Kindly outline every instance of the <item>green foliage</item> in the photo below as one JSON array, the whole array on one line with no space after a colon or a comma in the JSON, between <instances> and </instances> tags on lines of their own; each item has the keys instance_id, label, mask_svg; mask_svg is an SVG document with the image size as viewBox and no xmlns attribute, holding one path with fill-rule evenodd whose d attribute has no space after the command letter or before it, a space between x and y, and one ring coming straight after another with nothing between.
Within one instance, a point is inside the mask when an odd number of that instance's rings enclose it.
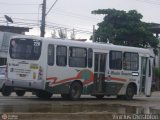
<instances>
[{"instance_id":1,"label":"green foliage","mask_svg":"<svg viewBox=\"0 0 160 120\"><path fill-rule=\"evenodd\" d=\"M98 9L100 10L96 10L92 11L92 14L104 14L105 16L102 22L98 24L99 28L95 31L95 41L100 42L108 42L119 45L131 46L138 47L142 47L144 48L150 46L154 48L155 54L157 53L156 49L158 44L158 40L152 33L149 28L149 23L142 22L141 20L143 16L135 10L130 10L129 12L112 9Z\"/></svg>"},{"instance_id":2,"label":"green foliage","mask_svg":"<svg viewBox=\"0 0 160 120\"><path fill-rule=\"evenodd\" d=\"M67 33L66 35L65 30L60 29L58 32L60 38L64 39L67 38Z\"/></svg>"},{"instance_id":3,"label":"green foliage","mask_svg":"<svg viewBox=\"0 0 160 120\"><path fill-rule=\"evenodd\" d=\"M154 68L154 71L152 72L154 72L156 77L160 79L160 68Z\"/></svg>"}]
</instances>

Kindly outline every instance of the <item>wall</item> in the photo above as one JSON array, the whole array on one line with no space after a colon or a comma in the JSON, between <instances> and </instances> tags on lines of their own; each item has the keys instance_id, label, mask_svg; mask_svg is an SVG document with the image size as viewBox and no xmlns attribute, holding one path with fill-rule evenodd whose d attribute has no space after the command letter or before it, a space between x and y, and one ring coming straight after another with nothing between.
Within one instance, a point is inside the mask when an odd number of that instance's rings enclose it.
<instances>
[{"instance_id":1,"label":"wall","mask_svg":"<svg viewBox=\"0 0 160 120\"><path fill-rule=\"evenodd\" d=\"M4 32L0 31L0 65L2 65L6 64L6 60L8 51L9 42L10 38L14 36L20 35L22 34L17 34L8 32Z\"/></svg>"}]
</instances>

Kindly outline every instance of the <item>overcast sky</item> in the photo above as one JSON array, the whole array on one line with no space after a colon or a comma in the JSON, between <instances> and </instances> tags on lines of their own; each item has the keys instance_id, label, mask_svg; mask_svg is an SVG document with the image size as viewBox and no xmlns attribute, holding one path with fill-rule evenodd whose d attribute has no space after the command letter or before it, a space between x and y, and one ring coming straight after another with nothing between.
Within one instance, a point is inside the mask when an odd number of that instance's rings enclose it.
<instances>
[{"instance_id":1,"label":"overcast sky","mask_svg":"<svg viewBox=\"0 0 160 120\"><path fill-rule=\"evenodd\" d=\"M47 35L48 36L50 35L52 28L49 27L54 26L64 26L64 27L72 29L72 28L92 32L93 25L95 25L100 22L102 21L103 15L92 15L91 12L92 10L103 9L114 8L118 10L123 10L127 11L132 10L136 10L143 15L143 19L142 20L146 22L151 22L160 23L160 0L58 0L58 1L47 16L46 20L46 24L49 25L46 29ZM43 0L0 0L0 25L4 24L4 15L8 15L12 18L14 22L19 22L18 25L22 22L30 22L36 24L41 18L41 8L40 3L41 5ZM56 0L47 0L47 11L51 6L54 2ZM31 34L39 34L38 28L37 30L33 29ZM81 39L83 37L77 36ZM88 33L86 35L90 36ZM34 21L29 21L29 20L33 20ZM22 19L24 20L19 20Z\"/></svg>"}]
</instances>

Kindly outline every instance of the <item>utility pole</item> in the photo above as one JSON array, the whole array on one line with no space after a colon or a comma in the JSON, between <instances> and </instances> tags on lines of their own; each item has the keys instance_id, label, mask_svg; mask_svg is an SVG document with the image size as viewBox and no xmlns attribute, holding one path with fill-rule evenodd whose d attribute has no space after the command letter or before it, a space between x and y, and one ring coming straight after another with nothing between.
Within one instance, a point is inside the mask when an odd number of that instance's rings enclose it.
<instances>
[{"instance_id":1,"label":"utility pole","mask_svg":"<svg viewBox=\"0 0 160 120\"><path fill-rule=\"evenodd\" d=\"M42 14L41 27L40 28L41 32L40 36L43 37L44 37L45 33L45 24L46 10L46 0L43 0L42 7Z\"/></svg>"},{"instance_id":2,"label":"utility pole","mask_svg":"<svg viewBox=\"0 0 160 120\"><path fill-rule=\"evenodd\" d=\"M46 0L43 0L42 7L42 14L41 27L40 28L41 32L40 36L43 37L45 36L45 19L48 14L54 6L58 0L56 0L46 14Z\"/></svg>"},{"instance_id":3,"label":"utility pole","mask_svg":"<svg viewBox=\"0 0 160 120\"><path fill-rule=\"evenodd\" d=\"M93 25L93 39L92 37L94 43L95 41L96 43L95 39L95 25Z\"/></svg>"}]
</instances>

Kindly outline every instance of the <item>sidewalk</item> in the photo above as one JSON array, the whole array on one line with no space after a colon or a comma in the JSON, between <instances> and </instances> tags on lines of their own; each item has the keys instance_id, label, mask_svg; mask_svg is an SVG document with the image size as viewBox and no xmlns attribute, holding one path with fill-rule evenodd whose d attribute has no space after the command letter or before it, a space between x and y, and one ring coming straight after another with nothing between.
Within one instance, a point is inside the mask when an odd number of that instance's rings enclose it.
<instances>
[{"instance_id":1,"label":"sidewalk","mask_svg":"<svg viewBox=\"0 0 160 120\"><path fill-rule=\"evenodd\" d=\"M160 91L156 91L152 92L151 96L159 96L160 98Z\"/></svg>"}]
</instances>

